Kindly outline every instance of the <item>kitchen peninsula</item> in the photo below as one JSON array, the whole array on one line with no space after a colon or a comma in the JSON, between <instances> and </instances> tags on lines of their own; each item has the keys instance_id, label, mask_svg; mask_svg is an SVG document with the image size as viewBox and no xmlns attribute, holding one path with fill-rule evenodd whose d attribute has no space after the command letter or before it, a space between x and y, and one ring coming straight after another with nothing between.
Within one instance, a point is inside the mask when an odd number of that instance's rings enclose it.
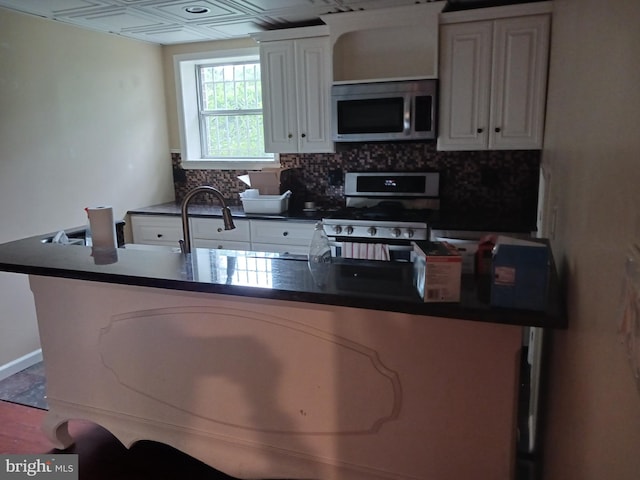
<instances>
[{"instance_id":1,"label":"kitchen peninsula","mask_svg":"<svg viewBox=\"0 0 640 480\"><path fill-rule=\"evenodd\" d=\"M410 269L394 266L376 270L369 261L332 265L330 288L318 288L304 260L273 253L196 249L190 256L158 248L120 248L106 261L86 247L46 243L52 235L41 235L0 245L0 270L28 274L35 300L48 384L49 411L43 427L57 448L66 448L74 442L66 430L69 419L87 419L106 427L127 447L140 440L156 440L170 445L238 478L399 479L513 478L515 466L517 383L523 325L564 327L564 318L555 292L548 312L529 312L492 308L478 300L474 278L465 278L460 304L424 304L411 287ZM554 272L553 292L558 290Z\"/></svg>"}]
</instances>

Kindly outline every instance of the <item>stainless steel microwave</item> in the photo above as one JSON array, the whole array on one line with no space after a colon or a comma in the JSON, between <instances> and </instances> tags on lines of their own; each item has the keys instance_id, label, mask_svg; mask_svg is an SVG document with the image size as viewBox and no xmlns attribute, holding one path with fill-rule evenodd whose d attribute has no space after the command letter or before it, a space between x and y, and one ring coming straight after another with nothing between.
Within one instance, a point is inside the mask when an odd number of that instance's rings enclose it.
<instances>
[{"instance_id":1,"label":"stainless steel microwave","mask_svg":"<svg viewBox=\"0 0 640 480\"><path fill-rule=\"evenodd\" d=\"M332 85L332 137L335 142L398 141L409 140L427 140L436 138L437 80L433 79L347 84Z\"/></svg>"}]
</instances>

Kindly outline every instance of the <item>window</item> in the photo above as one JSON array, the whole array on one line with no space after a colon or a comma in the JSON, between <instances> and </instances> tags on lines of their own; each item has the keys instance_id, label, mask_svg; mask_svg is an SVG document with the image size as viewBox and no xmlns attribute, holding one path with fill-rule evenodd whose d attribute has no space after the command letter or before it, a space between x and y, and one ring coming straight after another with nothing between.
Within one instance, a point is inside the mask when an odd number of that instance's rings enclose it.
<instances>
[{"instance_id":1,"label":"window","mask_svg":"<svg viewBox=\"0 0 640 480\"><path fill-rule=\"evenodd\" d=\"M174 57L175 65L182 159L184 168L235 169L257 169L267 166L278 167L278 159L273 153L264 153L264 140L260 67L257 48L238 51L222 51L205 54L181 55Z\"/></svg>"}]
</instances>

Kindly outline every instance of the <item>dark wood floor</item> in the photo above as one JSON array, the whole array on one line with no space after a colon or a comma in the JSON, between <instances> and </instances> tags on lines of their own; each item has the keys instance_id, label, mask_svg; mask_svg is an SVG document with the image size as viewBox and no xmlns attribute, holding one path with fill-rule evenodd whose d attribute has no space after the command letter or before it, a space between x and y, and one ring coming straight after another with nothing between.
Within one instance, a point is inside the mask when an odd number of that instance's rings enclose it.
<instances>
[{"instance_id":1,"label":"dark wood floor","mask_svg":"<svg viewBox=\"0 0 640 480\"><path fill-rule=\"evenodd\" d=\"M79 454L79 480L234 480L232 477L225 475L171 447L153 442L138 442L129 449L125 448L117 439L106 430L90 422L71 421L68 430L77 443L65 452ZM51 444L41 431L40 426L46 411L0 400L0 453L31 454L61 452L51 449ZM516 480L537 480L541 478L536 472L535 464L520 461L518 466Z\"/></svg>"},{"instance_id":2,"label":"dark wood floor","mask_svg":"<svg viewBox=\"0 0 640 480\"><path fill-rule=\"evenodd\" d=\"M178 451L164 445L152 442L139 442L130 449L126 449L114 436L104 429L89 422L73 421L69 423L69 431L76 441L75 445L64 452L79 454L79 480L185 480L233 480L233 479ZM61 452L51 449L51 444L41 431L40 426L46 411L7 402L0 400L0 453L32 454Z\"/></svg>"}]
</instances>

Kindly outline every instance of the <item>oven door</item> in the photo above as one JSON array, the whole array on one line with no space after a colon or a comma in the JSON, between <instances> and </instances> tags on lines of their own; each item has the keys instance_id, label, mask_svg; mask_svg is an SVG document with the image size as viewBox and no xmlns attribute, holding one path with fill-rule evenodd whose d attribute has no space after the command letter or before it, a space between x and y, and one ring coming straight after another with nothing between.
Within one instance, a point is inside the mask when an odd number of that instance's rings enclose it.
<instances>
[{"instance_id":1,"label":"oven door","mask_svg":"<svg viewBox=\"0 0 640 480\"><path fill-rule=\"evenodd\" d=\"M410 241L399 241L389 240L369 241L365 239L357 238L329 236L329 242L331 249L332 257L337 258L348 258L372 260L379 260L399 262L410 262L413 249Z\"/></svg>"}]
</instances>

